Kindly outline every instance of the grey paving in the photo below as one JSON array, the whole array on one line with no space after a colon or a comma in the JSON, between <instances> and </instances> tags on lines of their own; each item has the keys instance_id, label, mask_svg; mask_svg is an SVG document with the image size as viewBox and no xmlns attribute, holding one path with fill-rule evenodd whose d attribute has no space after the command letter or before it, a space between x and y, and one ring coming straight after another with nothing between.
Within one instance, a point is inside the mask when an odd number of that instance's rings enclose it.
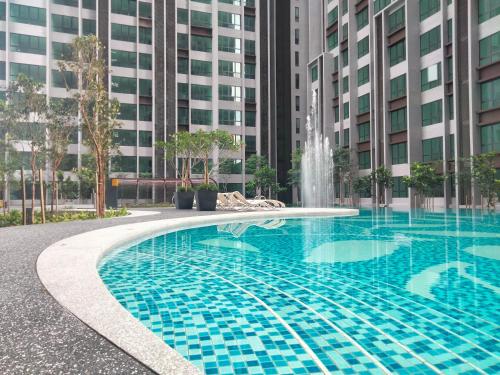
<instances>
[{"instance_id":1,"label":"grey paving","mask_svg":"<svg viewBox=\"0 0 500 375\"><path fill-rule=\"evenodd\" d=\"M152 372L84 324L55 301L40 282L36 273L36 261L39 254L51 244L67 237L95 229L130 223L197 215L212 215L221 213L199 213L195 211L178 211L171 209L152 209L161 212L160 215L132 218L97 220L7 228L0 228L0 374L148 374Z\"/></svg>"}]
</instances>

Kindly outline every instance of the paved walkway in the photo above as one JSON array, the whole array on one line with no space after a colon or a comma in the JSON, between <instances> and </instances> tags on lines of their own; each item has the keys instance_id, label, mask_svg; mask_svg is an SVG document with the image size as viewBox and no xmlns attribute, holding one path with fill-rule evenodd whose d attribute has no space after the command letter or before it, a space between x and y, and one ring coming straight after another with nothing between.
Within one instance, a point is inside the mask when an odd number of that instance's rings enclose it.
<instances>
[{"instance_id":1,"label":"paved walkway","mask_svg":"<svg viewBox=\"0 0 500 375\"><path fill-rule=\"evenodd\" d=\"M51 244L70 236L96 229L130 223L181 217L194 215L206 215L221 214L212 212L202 213L194 211L179 211L172 209L151 209L161 214L151 216L74 222L7 228L0 228L0 374L151 374L149 370L84 324L55 301L40 282L36 273L36 261L39 254Z\"/></svg>"}]
</instances>

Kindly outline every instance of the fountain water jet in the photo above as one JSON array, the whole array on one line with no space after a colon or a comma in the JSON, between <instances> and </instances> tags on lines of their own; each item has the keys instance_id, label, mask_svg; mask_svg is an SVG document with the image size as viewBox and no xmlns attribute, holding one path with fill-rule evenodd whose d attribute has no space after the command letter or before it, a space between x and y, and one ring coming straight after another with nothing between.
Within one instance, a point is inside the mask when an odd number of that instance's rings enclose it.
<instances>
[{"instance_id":1,"label":"fountain water jet","mask_svg":"<svg viewBox=\"0 0 500 375\"><path fill-rule=\"evenodd\" d=\"M318 115L317 93L313 90L311 111L307 118L306 127L307 140L305 144L301 162L301 198L303 207L332 207L334 204L334 181L333 151L330 146L328 137L323 136Z\"/></svg>"}]
</instances>

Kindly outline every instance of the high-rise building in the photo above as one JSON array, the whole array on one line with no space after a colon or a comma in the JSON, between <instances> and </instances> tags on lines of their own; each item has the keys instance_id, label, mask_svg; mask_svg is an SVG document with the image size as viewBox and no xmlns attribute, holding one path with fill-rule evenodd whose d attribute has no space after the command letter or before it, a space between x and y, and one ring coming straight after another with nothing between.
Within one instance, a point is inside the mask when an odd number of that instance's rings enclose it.
<instances>
[{"instance_id":1,"label":"high-rise building","mask_svg":"<svg viewBox=\"0 0 500 375\"><path fill-rule=\"evenodd\" d=\"M96 33L105 47L110 74L108 84L110 96L119 100L121 104L119 119L123 126L115 133L120 147L120 155L113 158L110 176L163 178L175 176L174 167L164 163L162 150L155 147L155 143L180 130L217 129L227 130L245 145L241 151L224 156L230 172L216 179L228 190L245 190L245 160L249 155L261 152L261 135L262 120L267 121L267 97L262 98L261 91L268 96L267 59L268 54L267 33L267 12L265 0L183 0L162 1L143 0L1 0L0 5L0 92L21 72L43 83L47 98L69 98L65 83L76 84L74 77L63 77L58 70L57 61L67 59L71 41L77 36ZM86 163L81 129L75 135L62 169L67 171ZM265 21L262 26L261 12Z\"/></svg>"},{"instance_id":2,"label":"high-rise building","mask_svg":"<svg viewBox=\"0 0 500 375\"><path fill-rule=\"evenodd\" d=\"M386 201L394 206L414 206L413 191L403 184L402 176L410 175L410 165L415 162L432 162L449 177L442 187L436 190L434 204L443 207L453 207L457 204L479 203L480 194L468 184L455 183L455 177L464 167L461 158L489 151L500 153L500 2L491 0L385 0L367 1L330 0L326 1L309 1L308 26L309 44L307 97L311 89L318 93L318 109L324 132L337 147L347 147L351 152L355 173L359 176L365 176L381 165L388 167L393 173L393 187L386 192ZM380 192L376 191L373 197L361 197L361 203L371 204ZM352 195L345 186L338 186L336 194ZM500 157L496 158L496 166L500 169Z\"/></svg>"}]
</instances>

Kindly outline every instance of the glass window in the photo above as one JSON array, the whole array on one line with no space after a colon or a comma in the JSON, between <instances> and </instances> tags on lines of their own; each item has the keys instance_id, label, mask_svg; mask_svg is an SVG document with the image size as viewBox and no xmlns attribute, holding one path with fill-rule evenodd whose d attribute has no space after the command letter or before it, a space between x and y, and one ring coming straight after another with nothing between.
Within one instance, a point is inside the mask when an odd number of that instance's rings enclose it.
<instances>
[{"instance_id":1,"label":"glass window","mask_svg":"<svg viewBox=\"0 0 500 375\"><path fill-rule=\"evenodd\" d=\"M441 43L440 26L438 26L425 33L420 36L420 56L423 56L441 47Z\"/></svg>"},{"instance_id":2,"label":"glass window","mask_svg":"<svg viewBox=\"0 0 500 375\"><path fill-rule=\"evenodd\" d=\"M358 82L358 86L360 86L364 84L369 82L369 65L366 65L358 70L357 75Z\"/></svg>"},{"instance_id":3,"label":"glass window","mask_svg":"<svg viewBox=\"0 0 500 375\"><path fill-rule=\"evenodd\" d=\"M448 112L449 118L451 121L454 117L454 104L453 95L448 95L450 96L447 96L448 108Z\"/></svg>"},{"instance_id":4,"label":"glass window","mask_svg":"<svg viewBox=\"0 0 500 375\"><path fill-rule=\"evenodd\" d=\"M191 110L191 123L197 125L204 125L211 126L212 124L212 111L210 110L205 110L193 108Z\"/></svg>"},{"instance_id":5,"label":"glass window","mask_svg":"<svg viewBox=\"0 0 500 375\"><path fill-rule=\"evenodd\" d=\"M245 47L245 55L254 56L255 56L255 41L246 39L244 47ZM238 53L240 52L235 52Z\"/></svg>"},{"instance_id":6,"label":"glass window","mask_svg":"<svg viewBox=\"0 0 500 375\"><path fill-rule=\"evenodd\" d=\"M10 21L27 24L42 26L46 26L46 12L45 8L41 8L23 5L10 3ZM3 20L5 20L5 3L0 3L3 4L4 13Z\"/></svg>"},{"instance_id":7,"label":"glass window","mask_svg":"<svg viewBox=\"0 0 500 375\"><path fill-rule=\"evenodd\" d=\"M91 19L82 19L82 34L85 35L91 35L91 34L95 35L96 33L96 21Z\"/></svg>"},{"instance_id":8,"label":"glass window","mask_svg":"<svg viewBox=\"0 0 500 375\"><path fill-rule=\"evenodd\" d=\"M62 72L58 70L52 70L52 84L54 87L76 89L78 86L78 80L76 75L72 72L67 71L63 72Z\"/></svg>"},{"instance_id":9,"label":"glass window","mask_svg":"<svg viewBox=\"0 0 500 375\"><path fill-rule=\"evenodd\" d=\"M431 66L421 70L421 91L425 91L430 89L441 85L441 63L438 63Z\"/></svg>"},{"instance_id":10,"label":"glass window","mask_svg":"<svg viewBox=\"0 0 500 375\"><path fill-rule=\"evenodd\" d=\"M111 50L111 65L114 66L129 68L136 68L136 52L125 51L117 50Z\"/></svg>"},{"instance_id":11,"label":"glass window","mask_svg":"<svg viewBox=\"0 0 500 375\"><path fill-rule=\"evenodd\" d=\"M365 94L358 98L358 114L361 114L366 113L370 111L370 96L369 94Z\"/></svg>"},{"instance_id":12,"label":"glass window","mask_svg":"<svg viewBox=\"0 0 500 375\"><path fill-rule=\"evenodd\" d=\"M336 22L338 21L338 7L334 7L329 13L328 11L328 27L332 25Z\"/></svg>"},{"instance_id":13,"label":"glass window","mask_svg":"<svg viewBox=\"0 0 500 375\"><path fill-rule=\"evenodd\" d=\"M257 114L255 111L246 111L245 114L245 126L248 127L254 127L256 126L256 122Z\"/></svg>"},{"instance_id":14,"label":"glass window","mask_svg":"<svg viewBox=\"0 0 500 375\"><path fill-rule=\"evenodd\" d=\"M10 33L10 50L14 52L19 52L35 54L44 55L46 54L46 41L45 37L38 37L29 35Z\"/></svg>"},{"instance_id":15,"label":"glass window","mask_svg":"<svg viewBox=\"0 0 500 375\"><path fill-rule=\"evenodd\" d=\"M150 131L141 131L143 130L139 131L139 146L142 147L152 147L152 132Z\"/></svg>"},{"instance_id":16,"label":"glass window","mask_svg":"<svg viewBox=\"0 0 500 375\"><path fill-rule=\"evenodd\" d=\"M485 82L480 84L481 100L481 109L484 110L500 107L500 78L491 81Z\"/></svg>"},{"instance_id":17,"label":"glass window","mask_svg":"<svg viewBox=\"0 0 500 375\"><path fill-rule=\"evenodd\" d=\"M314 82L318 80L318 67L319 66L315 65L311 68L311 81Z\"/></svg>"},{"instance_id":18,"label":"glass window","mask_svg":"<svg viewBox=\"0 0 500 375\"><path fill-rule=\"evenodd\" d=\"M345 128L343 131L343 146L349 146L350 133L349 128Z\"/></svg>"},{"instance_id":19,"label":"glass window","mask_svg":"<svg viewBox=\"0 0 500 375\"><path fill-rule=\"evenodd\" d=\"M395 198L407 198L408 196L408 188L404 182L403 178L401 177L393 177L392 179L393 183L392 190L392 197Z\"/></svg>"},{"instance_id":20,"label":"glass window","mask_svg":"<svg viewBox=\"0 0 500 375\"><path fill-rule=\"evenodd\" d=\"M349 102L345 102L343 106L343 118L345 119L349 118Z\"/></svg>"},{"instance_id":21,"label":"glass window","mask_svg":"<svg viewBox=\"0 0 500 375\"><path fill-rule=\"evenodd\" d=\"M73 34L78 34L78 18L76 17L61 15L56 14L52 14L52 31Z\"/></svg>"},{"instance_id":22,"label":"glass window","mask_svg":"<svg viewBox=\"0 0 500 375\"><path fill-rule=\"evenodd\" d=\"M152 70L152 55L147 53L139 53L139 68L141 69L148 70Z\"/></svg>"},{"instance_id":23,"label":"glass window","mask_svg":"<svg viewBox=\"0 0 500 375\"><path fill-rule=\"evenodd\" d=\"M358 42L357 47L358 58L359 58L369 53L369 37L367 36Z\"/></svg>"},{"instance_id":24,"label":"glass window","mask_svg":"<svg viewBox=\"0 0 500 375\"><path fill-rule=\"evenodd\" d=\"M191 60L191 74L194 75L206 76L210 77L212 74L212 62L210 61L196 60Z\"/></svg>"},{"instance_id":25,"label":"glass window","mask_svg":"<svg viewBox=\"0 0 500 375\"><path fill-rule=\"evenodd\" d=\"M189 48L189 43L188 34L182 33L177 33L177 48L179 49L188 50Z\"/></svg>"},{"instance_id":26,"label":"glass window","mask_svg":"<svg viewBox=\"0 0 500 375\"><path fill-rule=\"evenodd\" d=\"M349 76L344 76L342 80L342 93L347 93L349 90Z\"/></svg>"},{"instance_id":27,"label":"glass window","mask_svg":"<svg viewBox=\"0 0 500 375\"><path fill-rule=\"evenodd\" d=\"M405 26L405 7L403 6L398 9L389 15L388 20L388 33L392 33L396 31Z\"/></svg>"},{"instance_id":28,"label":"glass window","mask_svg":"<svg viewBox=\"0 0 500 375\"><path fill-rule=\"evenodd\" d=\"M195 100L210 101L212 100L212 86L206 85L195 84L191 84L191 99Z\"/></svg>"},{"instance_id":29,"label":"glass window","mask_svg":"<svg viewBox=\"0 0 500 375\"><path fill-rule=\"evenodd\" d=\"M6 62L4 61L0 61L0 80L6 80ZM0 100L5 100L2 98L0 98Z\"/></svg>"},{"instance_id":30,"label":"glass window","mask_svg":"<svg viewBox=\"0 0 500 375\"><path fill-rule=\"evenodd\" d=\"M346 50L342 51L342 66L345 67L349 64L349 54L348 49L344 49Z\"/></svg>"},{"instance_id":31,"label":"glass window","mask_svg":"<svg viewBox=\"0 0 500 375\"><path fill-rule=\"evenodd\" d=\"M256 75L256 64L252 63L245 63L245 78L248 79L255 79Z\"/></svg>"},{"instance_id":32,"label":"glass window","mask_svg":"<svg viewBox=\"0 0 500 375\"><path fill-rule=\"evenodd\" d=\"M111 26L111 38L115 40L117 40L129 42L136 42L137 32L136 33L136 28L137 27L120 24L112 23Z\"/></svg>"},{"instance_id":33,"label":"glass window","mask_svg":"<svg viewBox=\"0 0 500 375\"><path fill-rule=\"evenodd\" d=\"M237 62L221 60L219 60L218 63L218 67L219 75L239 78L241 75L241 63Z\"/></svg>"},{"instance_id":34,"label":"glass window","mask_svg":"<svg viewBox=\"0 0 500 375\"><path fill-rule=\"evenodd\" d=\"M406 60L405 40L403 40L389 47L389 54L390 66L392 66Z\"/></svg>"},{"instance_id":35,"label":"glass window","mask_svg":"<svg viewBox=\"0 0 500 375\"><path fill-rule=\"evenodd\" d=\"M148 27L144 27L140 26L139 29L139 43L141 43L151 45L152 43L152 29Z\"/></svg>"},{"instance_id":36,"label":"glass window","mask_svg":"<svg viewBox=\"0 0 500 375\"><path fill-rule=\"evenodd\" d=\"M152 4L150 3L143 2L139 2L139 16L142 18L152 19Z\"/></svg>"},{"instance_id":37,"label":"glass window","mask_svg":"<svg viewBox=\"0 0 500 375\"><path fill-rule=\"evenodd\" d=\"M365 142L370 140L370 124L369 122L365 122L358 125L358 138L359 142Z\"/></svg>"},{"instance_id":38,"label":"glass window","mask_svg":"<svg viewBox=\"0 0 500 375\"><path fill-rule=\"evenodd\" d=\"M191 35L191 49L195 51L208 52L212 52L212 38L210 37L205 36ZM187 50L187 46L186 44L186 48ZM187 43L187 38L186 41Z\"/></svg>"},{"instance_id":39,"label":"glass window","mask_svg":"<svg viewBox=\"0 0 500 375\"><path fill-rule=\"evenodd\" d=\"M126 103L120 103L120 108L119 113L117 117L119 120L123 120L136 121L137 117L137 106L136 104Z\"/></svg>"},{"instance_id":40,"label":"glass window","mask_svg":"<svg viewBox=\"0 0 500 375\"><path fill-rule=\"evenodd\" d=\"M222 11L218 11L218 26L238 30L242 29L241 28L241 15Z\"/></svg>"},{"instance_id":41,"label":"glass window","mask_svg":"<svg viewBox=\"0 0 500 375\"><path fill-rule=\"evenodd\" d=\"M19 74L24 74L34 80L41 83L46 83L46 67L44 66L26 64L18 63L10 63L10 80L16 80Z\"/></svg>"},{"instance_id":42,"label":"glass window","mask_svg":"<svg viewBox=\"0 0 500 375\"><path fill-rule=\"evenodd\" d=\"M111 91L116 93L135 94L136 94L137 84L136 80L135 78L115 76L112 76L111 81Z\"/></svg>"},{"instance_id":43,"label":"glass window","mask_svg":"<svg viewBox=\"0 0 500 375\"><path fill-rule=\"evenodd\" d=\"M442 99L421 105L422 126L426 126L442 122Z\"/></svg>"},{"instance_id":44,"label":"glass window","mask_svg":"<svg viewBox=\"0 0 500 375\"><path fill-rule=\"evenodd\" d=\"M189 14L187 9L179 8L177 8L177 23L179 24L183 24L187 25L189 21Z\"/></svg>"},{"instance_id":45,"label":"glass window","mask_svg":"<svg viewBox=\"0 0 500 375\"><path fill-rule=\"evenodd\" d=\"M422 141L423 158L423 162L438 161L443 159L442 144L442 137L435 137L437 138L427 139Z\"/></svg>"},{"instance_id":46,"label":"glass window","mask_svg":"<svg viewBox=\"0 0 500 375\"><path fill-rule=\"evenodd\" d=\"M406 107L390 112L391 124L391 132L397 132L402 131L407 129L407 111Z\"/></svg>"},{"instance_id":47,"label":"glass window","mask_svg":"<svg viewBox=\"0 0 500 375\"><path fill-rule=\"evenodd\" d=\"M121 146L136 146L137 144L137 131L135 130L118 129L114 131L114 142Z\"/></svg>"},{"instance_id":48,"label":"glass window","mask_svg":"<svg viewBox=\"0 0 500 375\"><path fill-rule=\"evenodd\" d=\"M330 50L332 50L338 46L338 33L339 32L335 31L327 37L327 42L329 51Z\"/></svg>"},{"instance_id":49,"label":"glass window","mask_svg":"<svg viewBox=\"0 0 500 375\"><path fill-rule=\"evenodd\" d=\"M356 14L357 30L359 30L368 25L368 6Z\"/></svg>"},{"instance_id":50,"label":"glass window","mask_svg":"<svg viewBox=\"0 0 500 375\"><path fill-rule=\"evenodd\" d=\"M348 11L348 0L342 0L342 14L345 15Z\"/></svg>"},{"instance_id":51,"label":"glass window","mask_svg":"<svg viewBox=\"0 0 500 375\"><path fill-rule=\"evenodd\" d=\"M140 79L139 82L139 95L141 96L148 97L152 97L152 80L146 79Z\"/></svg>"},{"instance_id":52,"label":"glass window","mask_svg":"<svg viewBox=\"0 0 500 375\"><path fill-rule=\"evenodd\" d=\"M370 169L371 167L371 160L370 151L364 151L358 153L358 159L359 169L361 170L366 169Z\"/></svg>"},{"instance_id":53,"label":"glass window","mask_svg":"<svg viewBox=\"0 0 500 375\"><path fill-rule=\"evenodd\" d=\"M139 120L142 121L152 121L152 114L153 108L152 110L152 105L144 104L140 104L139 107Z\"/></svg>"},{"instance_id":54,"label":"glass window","mask_svg":"<svg viewBox=\"0 0 500 375\"><path fill-rule=\"evenodd\" d=\"M447 58L446 57L447 69L447 80L448 82L453 80L453 57L451 56Z\"/></svg>"},{"instance_id":55,"label":"glass window","mask_svg":"<svg viewBox=\"0 0 500 375\"><path fill-rule=\"evenodd\" d=\"M95 10L96 8L96 0L82 0L82 8L86 9Z\"/></svg>"},{"instance_id":56,"label":"glass window","mask_svg":"<svg viewBox=\"0 0 500 375\"><path fill-rule=\"evenodd\" d=\"M340 133L341 132L337 131L335 133L335 145L339 146L340 144Z\"/></svg>"},{"instance_id":57,"label":"glass window","mask_svg":"<svg viewBox=\"0 0 500 375\"><path fill-rule=\"evenodd\" d=\"M177 87L177 93L178 99L183 100L189 100L189 85L186 83L178 82Z\"/></svg>"},{"instance_id":58,"label":"glass window","mask_svg":"<svg viewBox=\"0 0 500 375\"><path fill-rule=\"evenodd\" d=\"M235 101L237 102L241 101L241 87L239 86L223 85L219 84L219 88L218 90L219 96L219 100L231 101Z\"/></svg>"},{"instance_id":59,"label":"glass window","mask_svg":"<svg viewBox=\"0 0 500 375\"><path fill-rule=\"evenodd\" d=\"M334 119L335 123L338 123L340 119L339 111L339 107L338 105L334 107Z\"/></svg>"},{"instance_id":60,"label":"glass window","mask_svg":"<svg viewBox=\"0 0 500 375\"><path fill-rule=\"evenodd\" d=\"M405 96L406 96L406 73L395 78L390 80L390 87L391 93L390 98L391 100Z\"/></svg>"},{"instance_id":61,"label":"glass window","mask_svg":"<svg viewBox=\"0 0 500 375\"><path fill-rule=\"evenodd\" d=\"M1 31L0 32L0 50L5 50L6 48L6 33Z\"/></svg>"},{"instance_id":62,"label":"glass window","mask_svg":"<svg viewBox=\"0 0 500 375\"><path fill-rule=\"evenodd\" d=\"M436 13L440 10L440 0L420 0L420 19L421 21Z\"/></svg>"},{"instance_id":63,"label":"glass window","mask_svg":"<svg viewBox=\"0 0 500 375\"><path fill-rule=\"evenodd\" d=\"M403 164L407 163L407 144L408 143L404 142L403 143L393 144L391 144L391 154L392 164L394 165L399 164Z\"/></svg>"},{"instance_id":64,"label":"glass window","mask_svg":"<svg viewBox=\"0 0 500 375\"><path fill-rule=\"evenodd\" d=\"M182 74L188 74L189 70L189 59L180 57L178 57L177 62L177 73Z\"/></svg>"},{"instance_id":65,"label":"glass window","mask_svg":"<svg viewBox=\"0 0 500 375\"><path fill-rule=\"evenodd\" d=\"M191 10L191 25L193 26L206 28L210 28L212 27L211 20L212 16L211 13L197 11L195 10Z\"/></svg>"},{"instance_id":66,"label":"glass window","mask_svg":"<svg viewBox=\"0 0 500 375\"><path fill-rule=\"evenodd\" d=\"M251 103L255 103L256 95L256 89L251 87L245 87L245 101Z\"/></svg>"},{"instance_id":67,"label":"glass window","mask_svg":"<svg viewBox=\"0 0 500 375\"><path fill-rule=\"evenodd\" d=\"M242 112L237 110L219 109L219 124L221 125L234 126L241 126L242 124Z\"/></svg>"},{"instance_id":68,"label":"glass window","mask_svg":"<svg viewBox=\"0 0 500 375\"><path fill-rule=\"evenodd\" d=\"M219 35L218 38L218 47L219 51L234 53L240 54L241 52L241 39L239 38L234 38L226 36L223 36ZM246 43L245 41L245 45L246 47Z\"/></svg>"},{"instance_id":69,"label":"glass window","mask_svg":"<svg viewBox=\"0 0 500 375\"><path fill-rule=\"evenodd\" d=\"M346 23L342 25L342 41L344 41L348 40L348 32L349 34L348 30L349 29L348 27L348 23Z\"/></svg>"},{"instance_id":70,"label":"glass window","mask_svg":"<svg viewBox=\"0 0 500 375\"><path fill-rule=\"evenodd\" d=\"M135 156L113 156L112 159L111 164L111 168L112 172L135 173L136 173L137 169L137 157Z\"/></svg>"},{"instance_id":71,"label":"glass window","mask_svg":"<svg viewBox=\"0 0 500 375\"><path fill-rule=\"evenodd\" d=\"M479 44L480 62L480 66L487 65L495 62L500 60L500 31L499 31L487 37L480 40Z\"/></svg>"},{"instance_id":72,"label":"glass window","mask_svg":"<svg viewBox=\"0 0 500 375\"><path fill-rule=\"evenodd\" d=\"M3 0L1 3L0 1L0 20L5 20L6 18L6 4Z\"/></svg>"},{"instance_id":73,"label":"glass window","mask_svg":"<svg viewBox=\"0 0 500 375\"><path fill-rule=\"evenodd\" d=\"M132 16L136 17L136 12L137 4L135 0L112 0L111 3L111 12L113 13Z\"/></svg>"},{"instance_id":74,"label":"glass window","mask_svg":"<svg viewBox=\"0 0 500 375\"><path fill-rule=\"evenodd\" d=\"M245 15L244 18L244 27L245 31L255 32L255 28L256 22L255 16Z\"/></svg>"},{"instance_id":75,"label":"glass window","mask_svg":"<svg viewBox=\"0 0 500 375\"><path fill-rule=\"evenodd\" d=\"M177 121L178 125L189 125L189 109L187 108L182 107L178 107L177 112Z\"/></svg>"},{"instance_id":76,"label":"glass window","mask_svg":"<svg viewBox=\"0 0 500 375\"><path fill-rule=\"evenodd\" d=\"M480 127L481 141L481 153L490 152L500 152L500 123L484 126Z\"/></svg>"},{"instance_id":77,"label":"glass window","mask_svg":"<svg viewBox=\"0 0 500 375\"><path fill-rule=\"evenodd\" d=\"M499 14L500 14L500 1L498 0L478 0L478 13L479 23L481 23Z\"/></svg>"}]
</instances>

